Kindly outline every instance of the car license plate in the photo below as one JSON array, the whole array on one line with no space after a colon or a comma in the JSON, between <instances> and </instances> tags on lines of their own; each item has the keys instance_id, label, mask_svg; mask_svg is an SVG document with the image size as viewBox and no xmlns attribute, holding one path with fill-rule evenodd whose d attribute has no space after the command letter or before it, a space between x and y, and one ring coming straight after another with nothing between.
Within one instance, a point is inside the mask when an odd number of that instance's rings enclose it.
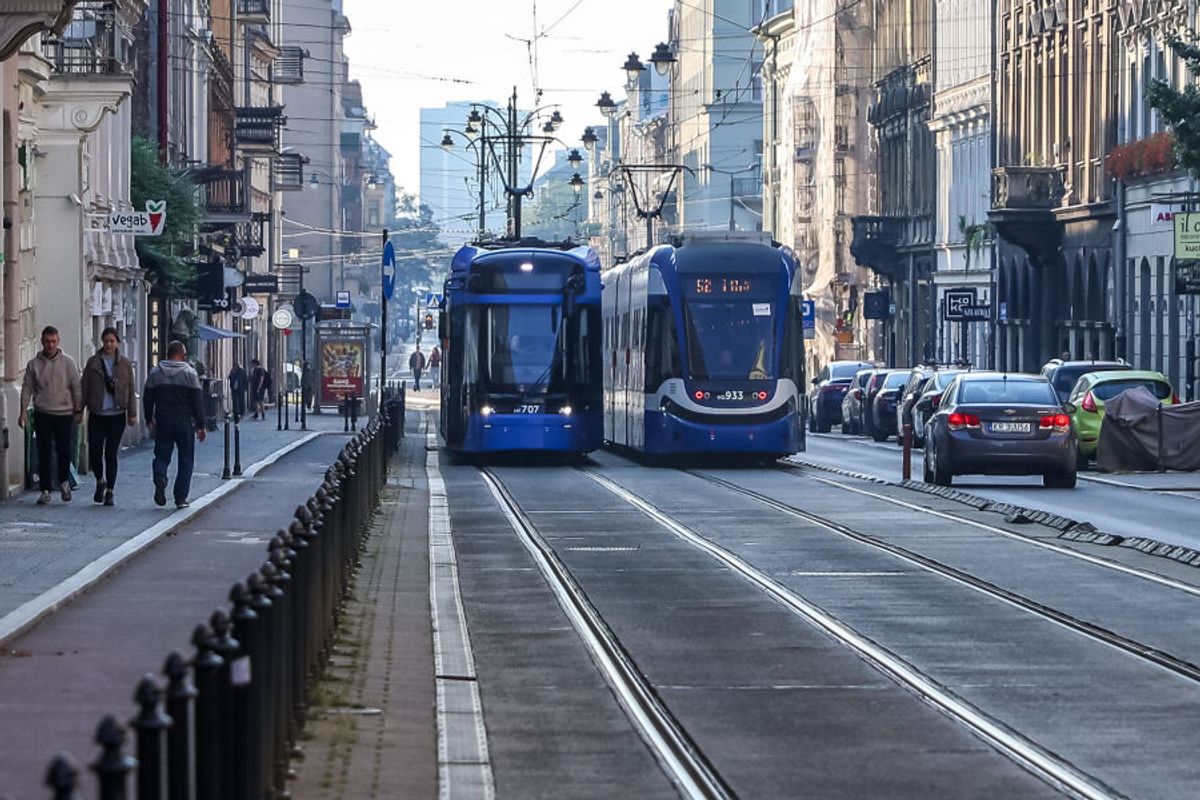
<instances>
[{"instance_id":1,"label":"car license plate","mask_svg":"<svg viewBox=\"0 0 1200 800\"><path fill-rule=\"evenodd\" d=\"M1031 423L1025 422L994 422L989 424L989 430L994 433L1029 433L1031 430Z\"/></svg>"}]
</instances>

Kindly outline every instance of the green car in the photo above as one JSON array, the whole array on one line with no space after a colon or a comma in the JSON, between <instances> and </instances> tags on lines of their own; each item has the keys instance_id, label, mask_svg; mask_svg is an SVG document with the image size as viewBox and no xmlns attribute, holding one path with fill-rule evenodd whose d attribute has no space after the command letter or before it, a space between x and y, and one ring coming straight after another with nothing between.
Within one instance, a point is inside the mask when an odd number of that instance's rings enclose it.
<instances>
[{"instance_id":1,"label":"green car","mask_svg":"<svg viewBox=\"0 0 1200 800\"><path fill-rule=\"evenodd\" d=\"M1179 403L1179 399L1167 378L1161 372L1134 370L1117 370L1089 373L1081 376L1072 389L1065 409L1072 414L1078 440L1078 462L1081 468L1086 467L1089 459L1095 456L1105 412L1105 403L1122 392L1140 386L1147 389L1165 404L1170 405Z\"/></svg>"}]
</instances>

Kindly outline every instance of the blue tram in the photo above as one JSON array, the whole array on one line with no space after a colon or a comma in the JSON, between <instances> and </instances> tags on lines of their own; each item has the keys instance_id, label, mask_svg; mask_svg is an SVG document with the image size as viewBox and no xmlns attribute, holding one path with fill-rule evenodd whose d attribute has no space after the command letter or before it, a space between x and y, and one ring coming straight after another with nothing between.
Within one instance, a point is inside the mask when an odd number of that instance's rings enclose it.
<instances>
[{"instance_id":1,"label":"blue tram","mask_svg":"<svg viewBox=\"0 0 1200 800\"><path fill-rule=\"evenodd\" d=\"M804 450L801 402L805 363L800 279L791 252L759 234L693 234L652 249L604 273L603 314L605 349L605 404L604 435L607 442L650 454L735 454L779 456Z\"/></svg>"},{"instance_id":2,"label":"blue tram","mask_svg":"<svg viewBox=\"0 0 1200 800\"><path fill-rule=\"evenodd\" d=\"M599 259L591 248L524 240L468 245L456 252L445 288L439 332L444 344L440 433L451 450L471 453L539 450L582 454L597 449L602 443L602 413L601 292Z\"/></svg>"}]
</instances>

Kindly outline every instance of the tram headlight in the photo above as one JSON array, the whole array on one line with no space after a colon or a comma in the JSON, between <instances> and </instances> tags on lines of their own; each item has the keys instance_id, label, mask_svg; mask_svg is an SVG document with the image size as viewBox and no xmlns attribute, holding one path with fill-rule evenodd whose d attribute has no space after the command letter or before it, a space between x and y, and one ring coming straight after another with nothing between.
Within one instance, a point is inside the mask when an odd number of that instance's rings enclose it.
<instances>
[{"instance_id":1,"label":"tram headlight","mask_svg":"<svg viewBox=\"0 0 1200 800\"><path fill-rule=\"evenodd\" d=\"M568 405L560 408L559 413L564 416L570 416L572 413L572 407Z\"/></svg>"},{"instance_id":2,"label":"tram headlight","mask_svg":"<svg viewBox=\"0 0 1200 800\"><path fill-rule=\"evenodd\" d=\"M492 415L494 410L491 406L485 405L480 408L480 413L484 416L488 416Z\"/></svg>"}]
</instances>

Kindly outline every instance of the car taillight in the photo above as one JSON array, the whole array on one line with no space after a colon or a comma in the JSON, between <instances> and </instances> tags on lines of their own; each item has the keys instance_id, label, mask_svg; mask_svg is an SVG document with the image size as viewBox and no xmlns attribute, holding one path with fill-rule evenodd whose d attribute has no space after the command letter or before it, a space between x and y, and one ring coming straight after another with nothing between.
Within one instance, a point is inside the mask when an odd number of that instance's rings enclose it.
<instances>
[{"instance_id":1,"label":"car taillight","mask_svg":"<svg viewBox=\"0 0 1200 800\"><path fill-rule=\"evenodd\" d=\"M1098 410L1092 393L1089 390L1085 395L1079 407L1090 413L1097 413Z\"/></svg>"},{"instance_id":2,"label":"car taillight","mask_svg":"<svg viewBox=\"0 0 1200 800\"><path fill-rule=\"evenodd\" d=\"M1041 417L1039 425L1041 429L1053 429L1060 432L1068 430L1071 424L1071 419L1067 414L1058 413L1060 414L1049 415Z\"/></svg>"},{"instance_id":3,"label":"car taillight","mask_svg":"<svg viewBox=\"0 0 1200 800\"><path fill-rule=\"evenodd\" d=\"M1181 403L1181 399L1177 393L1173 392L1172 395L1172 404L1177 405Z\"/></svg>"},{"instance_id":4,"label":"car taillight","mask_svg":"<svg viewBox=\"0 0 1200 800\"><path fill-rule=\"evenodd\" d=\"M834 384L830 384L822 387L822 392L826 393L830 393L841 392L845 390L845 387Z\"/></svg>"},{"instance_id":5,"label":"car taillight","mask_svg":"<svg viewBox=\"0 0 1200 800\"><path fill-rule=\"evenodd\" d=\"M930 406L933 407L940 405L942 394L936 394L931 396L930 401Z\"/></svg>"},{"instance_id":6,"label":"car taillight","mask_svg":"<svg viewBox=\"0 0 1200 800\"><path fill-rule=\"evenodd\" d=\"M950 430L961 430L971 428L980 428L981 424L980 419L977 415L954 412L949 415L948 422Z\"/></svg>"}]
</instances>

